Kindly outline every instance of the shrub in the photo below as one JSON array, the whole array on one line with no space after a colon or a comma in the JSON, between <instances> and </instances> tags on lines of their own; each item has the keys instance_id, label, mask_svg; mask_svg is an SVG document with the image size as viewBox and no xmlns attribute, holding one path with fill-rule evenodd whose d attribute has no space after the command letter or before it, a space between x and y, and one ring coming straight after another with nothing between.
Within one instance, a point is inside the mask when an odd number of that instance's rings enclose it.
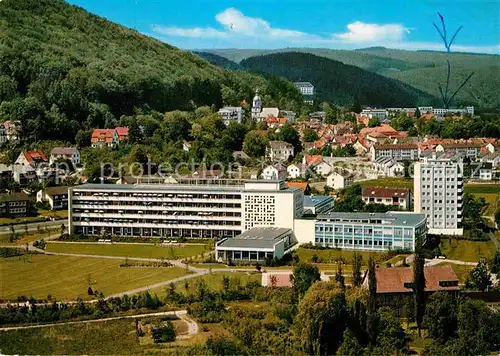
<instances>
[{"instance_id":1,"label":"shrub","mask_svg":"<svg viewBox=\"0 0 500 356\"><path fill-rule=\"evenodd\" d=\"M155 326L151 328L151 331L152 337L155 343L170 342L175 340L176 338L176 334L175 329L171 321L167 321L159 325Z\"/></svg>"}]
</instances>

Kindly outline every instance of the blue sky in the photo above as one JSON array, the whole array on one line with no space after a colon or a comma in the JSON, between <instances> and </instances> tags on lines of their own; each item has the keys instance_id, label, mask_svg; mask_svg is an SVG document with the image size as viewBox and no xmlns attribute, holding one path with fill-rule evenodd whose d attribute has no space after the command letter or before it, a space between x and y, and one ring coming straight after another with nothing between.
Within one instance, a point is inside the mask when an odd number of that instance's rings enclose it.
<instances>
[{"instance_id":1,"label":"blue sky","mask_svg":"<svg viewBox=\"0 0 500 356\"><path fill-rule=\"evenodd\" d=\"M443 50L443 45L431 22L439 22L438 11L444 15L450 33L460 25L464 26L451 50L490 53L500 53L500 2L496 0L444 0L436 1L414 0L383 1L363 0L277 0L273 1L255 0L251 1L201 0L178 1L164 0L68 0L73 4L78 5L91 12L181 48L259 48L318 47L348 49L376 46L414 50L420 49Z\"/></svg>"}]
</instances>

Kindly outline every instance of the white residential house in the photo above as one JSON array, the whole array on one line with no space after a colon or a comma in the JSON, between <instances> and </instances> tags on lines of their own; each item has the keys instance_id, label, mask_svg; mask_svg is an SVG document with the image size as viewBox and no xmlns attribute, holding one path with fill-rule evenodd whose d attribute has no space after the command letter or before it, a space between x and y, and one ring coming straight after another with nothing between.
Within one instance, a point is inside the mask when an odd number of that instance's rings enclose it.
<instances>
[{"instance_id":1,"label":"white residential house","mask_svg":"<svg viewBox=\"0 0 500 356\"><path fill-rule=\"evenodd\" d=\"M331 188L338 190L346 188L352 185L353 183L353 177L351 173L344 171L346 172L337 173L339 172L333 172L327 177L327 181L326 185Z\"/></svg>"},{"instance_id":2,"label":"white residential house","mask_svg":"<svg viewBox=\"0 0 500 356\"><path fill-rule=\"evenodd\" d=\"M332 171L332 169L331 165L324 161L322 161L314 165L314 169L318 175L325 177Z\"/></svg>"},{"instance_id":3,"label":"white residential house","mask_svg":"<svg viewBox=\"0 0 500 356\"><path fill-rule=\"evenodd\" d=\"M492 168L495 169L500 167L500 151L495 151L486 155L481 158L481 162L487 162L492 164Z\"/></svg>"},{"instance_id":4,"label":"white residential house","mask_svg":"<svg viewBox=\"0 0 500 356\"><path fill-rule=\"evenodd\" d=\"M370 148L371 160L374 161L380 157L389 157L394 159L397 161L415 161L419 159L419 151L418 146L415 142L411 144L382 144L374 145Z\"/></svg>"},{"instance_id":5,"label":"white residential house","mask_svg":"<svg viewBox=\"0 0 500 356\"><path fill-rule=\"evenodd\" d=\"M492 163L486 162L487 163L482 163L479 169L479 179L482 180L492 180L493 178L493 168Z\"/></svg>"},{"instance_id":6,"label":"white residential house","mask_svg":"<svg viewBox=\"0 0 500 356\"><path fill-rule=\"evenodd\" d=\"M294 164L290 164L287 168L287 174L289 179L304 178L305 178L306 172L306 168L304 164L300 163L292 163Z\"/></svg>"},{"instance_id":7,"label":"white residential house","mask_svg":"<svg viewBox=\"0 0 500 356\"><path fill-rule=\"evenodd\" d=\"M496 143L490 143L485 146L488 152L492 153L496 151L500 151L500 142Z\"/></svg>"},{"instance_id":8,"label":"white residential house","mask_svg":"<svg viewBox=\"0 0 500 356\"><path fill-rule=\"evenodd\" d=\"M263 170L261 175L262 179L271 180L285 180L287 175L287 171L286 167L278 163L278 164L268 166Z\"/></svg>"},{"instance_id":9,"label":"white residential house","mask_svg":"<svg viewBox=\"0 0 500 356\"><path fill-rule=\"evenodd\" d=\"M0 145L1 145L8 141L7 134L7 130L4 124L0 124Z\"/></svg>"},{"instance_id":10,"label":"white residential house","mask_svg":"<svg viewBox=\"0 0 500 356\"><path fill-rule=\"evenodd\" d=\"M271 108L262 108L261 112L257 115L257 121L261 122L270 117L273 117L278 118L279 116L279 108L273 107L269 107Z\"/></svg>"},{"instance_id":11,"label":"white residential house","mask_svg":"<svg viewBox=\"0 0 500 356\"><path fill-rule=\"evenodd\" d=\"M185 140L183 140L183 148L182 146L183 151L188 152L190 151L192 145L191 144L191 143Z\"/></svg>"},{"instance_id":12,"label":"white residential house","mask_svg":"<svg viewBox=\"0 0 500 356\"><path fill-rule=\"evenodd\" d=\"M52 164L60 160L67 160L72 162L75 167L81 163L80 157L80 153L78 149L74 147L56 147L52 149L49 160L50 164Z\"/></svg>"},{"instance_id":13,"label":"white residential house","mask_svg":"<svg viewBox=\"0 0 500 356\"><path fill-rule=\"evenodd\" d=\"M268 146L266 150L266 157L273 162L285 161L294 156L294 148L292 144L282 141L270 141Z\"/></svg>"},{"instance_id":14,"label":"white residential house","mask_svg":"<svg viewBox=\"0 0 500 356\"><path fill-rule=\"evenodd\" d=\"M467 157L473 160L477 158L481 150L481 144L477 143L448 143L446 144L440 144L436 146L435 151L439 153L442 152L455 155L459 155L463 157Z\"/></svg>"},{"instance_id":15,"label":"white residential house","mask_svg":"<svg viewBox=\"0 0 500 356\"><path fill-rule=\"evenodd\" d=\"M392 158L386 157L381 157L373 162L373 168L377 174L377 175L391 177L400 177L404 176L404 166L402 163L398 162Z\"/></svg>"},{"instance_id":16,"label":"white residential house","mask_svg":"<svg viewBox=\"0 0 500 356\"><path fill-rule=\"evenodd\" d=\"M302 95L309 96L314 95L314 86L309 82L293 82L294 86L299 90Z\"/></svg>"},{"instance_id":17,"label":"white residential house","mask_svg":"<svg viewBox=\"0 0 500 356\"><path fill-rule=\"evenodd\" d=\"M58 186L54 187L49 187L38 191L36 196L37 202L47 202L52 210L64 210L68 208L68 188L70 187L64 186Z\"/></svg>"},{"instance_id":18,"label":"white residential house","mask_svg":"<svg viewBox=\"0 0 500 356\"><path fill-rule=\"evenodd\" d=\"M244 111L242 107L222 107L218 112L219 115L223 121L226 126L228 126L231 121L235 121L238 123L242 123L243 115Z\"/></svg>"},{"instance_id":19,"label":"white residential house","mask_svg":"<svg viewBox=\"0 0 500 356\"><path fill-rule=\"evenodd\" d=\"M362 195L363 201L367 204L380 204L392 206L404 210L409 210L411 202L411 194L409 189L403 188L393 188L371 187L365 187L362 191Z\"/></svg>"}]
</instances>

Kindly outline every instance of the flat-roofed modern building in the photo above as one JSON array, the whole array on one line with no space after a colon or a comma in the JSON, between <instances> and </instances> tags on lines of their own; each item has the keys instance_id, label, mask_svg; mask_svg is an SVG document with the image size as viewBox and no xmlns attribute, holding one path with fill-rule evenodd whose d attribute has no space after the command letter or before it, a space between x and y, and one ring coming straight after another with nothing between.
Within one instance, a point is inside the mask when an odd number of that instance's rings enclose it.
<instances>
[{"instance_id":1,"label":"flat-roofed modern building","mask_svg":"<svg viewBox=\"0 0 500 356\"><path fill-rule=\"evenodd\" d=\"M294 247L297 242L294 237L291 229L274 227L255 227L233 238L226 238L218 241L215 248L217 260L221 262L236 261L262 262L267 259L280 258Z\"/></svg>"},{"instance_id":2,"label":"flat-roofed modern building","mask_svg":"<svg viewBox=\"0 0 500 356\"><path fill-rule=\"evenodd\" d=\"M315 244L327 247L350 249L384 251L390 249L402 249L414 251L416 239L420 237L424 243L426 236L426 216L421 214L397 212L379 213L355 213L329 212L329 213L318 215L315 224Z\"/></svg>"},{"instance_id":3,"label":"flat-roofed modern building","mask_svg":"<svg viewBox=\"0 0 500 356\"><path fill-rule=\"evenodd\" d=\"M204 238L234 237L251 228L267 226L272 227L293 228L294 220L303 214L303 192L297 188L286 188L283 181L262 180L202 179L178 179L178 184L138 184L132 185L88 184L72 188L68 192L69 228L71 233L79 235L97 235Z\"/></svg>"},{"instance_id":4,"label":"flat-roofed modern building","mask_svg":"<svg viewBox=\"0 0 500 356\"><path fill-rule=\"evenodd\" d=\"M334 197L330 196L304 196L304 215L315 215L319 214L324 213L332 209L334 205Z\"/></svg>"},{"instance_id":5,"label":"flat-roofed modern building","mask_svg":"<svg viewBox=\"0 0 500 356\"><path fill-rule=\"evenodd\" d=\"M429 233L433 234L456 235L463 235L462 221L463 177L463 164L460 157L449 157L444 156L426 158L421 162L417 162L414 166L414 212L426 214Z\"/></svg>"}]
</instances>

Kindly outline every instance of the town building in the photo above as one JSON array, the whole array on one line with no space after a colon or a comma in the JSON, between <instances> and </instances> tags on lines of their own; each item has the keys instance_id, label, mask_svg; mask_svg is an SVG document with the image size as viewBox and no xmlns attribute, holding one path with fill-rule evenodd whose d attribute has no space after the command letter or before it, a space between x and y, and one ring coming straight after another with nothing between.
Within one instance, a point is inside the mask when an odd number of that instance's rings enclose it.
<instances>
[{"instance_id":1,"label":"town building","mask_svg":"<svg viewBox=\"0 0 500 356\"><path fill-rule=\"evenodd\" d=\"M491 163L493 169L496 169L500 167L500 151L494 151L494 152L486 154L485 156L481 157L480 161L484 163Z\"/></svg>"},{"instance_id":2,"label":"town building","mask_svg":"<svg viewBox=\"0 0 500 356\"><path fill-rule=\"evenodd\" d=\"M374 161L381 157L386 157L392 158L397 161L415 161L419 159L419 155L418 144L384 144L374 145L370 148L371 160Z\"/></svg>"},{"instance_id":3,"label":"town building","mask_svg":"<svg viewBox=\"0 0 500 356\"><path fill-rule=\"evenodd\" d=\"M400 177L404 176L404 165L400 162L398 162L394 159L390 157L378 157L373 163L373 168L376 174L381 176L392 177Z\"/></svg>"},{"instance_id":4,"label":"town building","mask_svg":"<svg viewBox=\"0 0 500 356\"><path fill-rule=\"evenodd\" d=\"M50 164L54 163L61 160L73 162L72 163L75 167L81 163L80 153L78 149L74 147L56 147L52 149L50 156Z\"/></svg>"},{"instance_id":5,"label":"town building","mask_svg":"<svg viewBox=\"0 0 500 356\"><path fill-rule=\"evenodd\" d=\"M412 213L400 212L376 213L353 213L330 212L318 215L315 222L315 245L334 248L382 251L390 249L402 249L414 252L416 241L419 237L425 243L427 229L425 215Z\"/></svg>"},{"instance_id":6,"label":"town building","mask_svg":"<svg viewBox=\"0 0 500 356\"><path fill-rule=\"evenodd\" d=\"M262 100L258 93L258 88L255 92L255 95L252 102L251 115L253 119L258 119L259 115L261 114L262 108Z\"/></svg>"},{"instance_id":7,"label":"town building","mask_svg":"<svg viewBox=\"0 0 500 356\"><path fill-rule=\"evenodd\" d=\"M0 124L0 146L8 141L7 136L7 131L4 124L2 124L4 123Z\"/></svg>"},{"instance_id":8,"label":"town building","mask_svg":"<svg viewBox=\"0 0 500 356\"><path fill-rule=\"evenodd\" d=\"M479 180L492 180L493 178L493 168L492 163L487 162L485 163L481 163L478 170L478 176Z\"/></svg>"},{"instance_id":9,"label":"town building","mask_svg":"<svg viewBox=\"0 0 500 356\"><path fill-rule=\"evenodd\" d=\"M354 178L352 174L346 171L342 171L344 172L332 172L327 178L326 185L331 188L338 190L346 188L352 185L354 181Z\"/></svg>"},{"instance_id":10,"label":"town building","mask_svg":"<svg viewBox=\"0 0 500 356\"><path fill-rule=\"evenodd\" d=\"M95 129L92 134L91 141L91 147L96 148L106 148L104 147L113 148L118 145L118 137L116 131L113 129Z\"/></svg>"},{"instance_id":11,"label":"town building","mask_svg":"<svg viewBox=\"0 0 500 356\"><path fill-rule=\"evenodd\" d=\"M243 151L234 151L232 154L233 158L236 160L241 160L245 161L250 159L250 156Z\"/></svg>"},{"instance_id":12,"label":"town building","mask_svg":"<svg viewBox=\"0 0 500 356\"><path fill-rule=\"evenodd\" d=\"M263 170L261 176L262 179L269 180L285 180L287 175L287 171L286 167L279 163L276 164L267 166Z\"/></svg>"},{"instance_id":13,"label":"town building","mask_svg":"<svg viewBox=\"0 0 500 356\"><path fill-rule=\"evenodd\" d=\"M7 141L16 140L19 138L19 130L21 125L19 121L12 121L8 120L10 121L5 121L2 125L2 126L5 131L5 137Z\"/></svg>"},{"instance_id":14,"label":"town building","mask_svg":"<svg viewBox=\"0 0 500 356\"><path fill-rule=\"evenodd\" d=\"M376 293L377 305L384 306L388 306L396 309L401 313L405 305L412 304L414 295L413 286L414 276L412 267L394 267L390 268L375 268L375 278L377 286ZM458 294L460 289L458 277L450 265L424 266L425 286L425 294L428 296L433 293L438 292L450 293L454 295ZM367 289L369 288L369 280L368 273L365 273L365 277L362 286Z\"/></svg>"},{"instance_id":15,"label":"town building","mask_svg":"<svg viewBox=\"0 0 500 356\"><path fill-rule=\"evenodd\" d=\"M26 216L29 212L29 207L30 207L28 195L24 193L14 193L10 194L4 194L0 195L0 217L13 218L17 217Z\"/></svg>"},{"instance_id":16,"label":"town building","mask_svg":"<svg viewBox=\"0 0 500 356\"><path fill-rule=\"evenodd\" d=\"M69 232L79 235L98 235L131 236L205 238L226 237L234 237L254 227L277 227L293 229L294 219L303 215L303 191L295 188L286 188L283 181L260 180L184 179L179 178L177 184L138 184L134 185L88 184L69 188Z\"/></svg>"},{"instance_id":17,"label":"town building","mask_svg":"<svg viewBox=\"0 0 500 356\"><path fill-rule=\"evenodd\" d=\"M129 128L127 127L117 127L113 130L115 130L117 138L118 138L118 144L119 144L128 140L129 136Z\"/></svg>"},{"instance_id":18,"label":"town building","mask_svg":"<svg viewBox=\"0 0 500 356\"><path fill-rule=\"evenodd\" d=\"M307 169L304 164L300 163L293 163L287 166L287 175L289 179L305 178Z\"/></svg>"},{"instance_id":19,"label":"town building","mask_svg":"<svg viewBox=\"0 0 500 356\"><path fill-rule=\"evenodd\" d=\"M437 158L435 155L425 159L421 162L417 162L414 167L414 212L426 214L429 233L433 234L454 235L463 235L462 221L463 171L463 164L460 158L452 157L451 158L443 157Z\"/></svg>"},{"instance_id":20,"label":"town building","mask_svg":"<svg viewBox=\"0 0 500 356\"><path fill-rule=\"evenodd\" d=\"M388 114L388 113L386 109L375 109L368 108L370 109L366 109L362 110L361 114L362 116L366 116L370 118L377 118L381 120L387 118Z\"/></svg>"},{"instance_id":21,"label":"town building","mask_svg":"<svg viewBox=\"0 0 500 356\"><path fill-rule=\"evenodd\" d=\"M297 188L303 191L304 196L310 195L312 191L312 190L308 182L306 181L295 181L291 182L289 181L285 183L285 186L288 188Z\"/></svg>"},{"instance_id":22,"label":"town building","mask_svg":"<svg viewBox=\"0 0 500 356\"><path fill-rule=\"evenodd\" d=\"M22 151L14 163L18 165L29 166L34 169L37 169L45 163L48 165L48 161L45 155L42 151L38 150L26 150Z\"/></svg>"},{"instance_id":23,"label":"town building","mask_svg":"<svg viewBox=\"0 0 500 356\"><path fill-rule=\"evenodd\" d=\"M333 208L335 199L331 196L314 196L304 196L304 215L309 216L315 216L319 214L325 213L329 211Z\"/></svg>"},{"instance_id":24,"label":"town building","mask_svg":"<svg viewBox=\"0 0 500 356\"><path fill-rule=\"evenodd\" d=\"M402 210L409 210L411 203L411 194L409 189L401 188L393 188L371 187L365 187L362 191L362 195L363 201L367 204L381 204L391 206L398 208Z\"/></svg>"},{"instance_id":25,"label":"town building","mask_svg":"<svg viewBox=\"0 0 500 356\"><path fill-rule=\"evenodd\" d=\"M288 253L297 243L293 235L292 230L288 228L270 227L254 227L233 238L225 238L216 242L215 251L215 255L218 262L262 262L276 258L282 258L284 254Z\"/></svg>"},{"instance_id":26,"label":"town building","mask_svg":"<svg viewBox=\"0 0 500 356\"><path fill-rule=\"evenodd\" d=\"M33 183L38 181L38 177L35 169L30 166L24 166L19 164L15 164L9 167L11 168L13 180L18 183L22 187L26 187Z\"/></svg>"},{"instance_id":27,"label":"town building","mask_svg":"<svg viewBox=\"0 0 500 356\"><path fill-rule=\"evenodd\" d=\"M448 154L459 155L464 158L468 158L474 161L478 157L481 151L482 145L479 143L444 143L436 145L435 149L436 153L444 153Z\"/></svg>"},{"instance_id":28,"label":"town building","mask_svg":"<svg viewBox=\"0 0 500 356\"><path fill-rule=\"evenodd\" d=\"M64 186L58 186L54 187L49 187L39 190L36 197L37 201L42 203L45 202L49 205L51 210L64 210L68 208L68 188L70 187Z\"/></svg>"},{"instance_id":29,"label":"town building","mask_svg":"<svg viewBox=\"0 0 500 356\"><path fill-rule=\"evenodd\" d=\"M279 108L275 107L263 107L261 111L257 116L256 118L258 122L260 122L264 121L269 118L278 118L279 114Z\"/></svg>"},{"instance_id":30,"label":"town building","mask_svg":"<svg viewBox=\"0 0 500 356\"><path fill-rule=\"evenodd\" d=\"M218 112L219 115L223 121L226 126L228 126L230 122L234 121L241 124L242 123L244 111L242 107L222 107Z\"/></svg>"},{"instance_id":31,"label":"town building","mask_svg":"<svg viewBox=\"0 0 500 356\"><path fill-rule=\"evenodd\" d=\"M287 142L281 141L269 141L269 145L266 149L266 155L269 160L273 162L285 161L294 156L294 149L293 145Z\"/></svg>"},{"instance_id":32,"label":"town building","mask_svg":"<svg viewBox=\"0 0 500 356\"><path fill-rule=\"evenodd\" d=\"M294 82L295 87L299 90L301 94L305 96L309 96L314 95L314 86L309 82Z\"/></svg>"}]
</instances>

